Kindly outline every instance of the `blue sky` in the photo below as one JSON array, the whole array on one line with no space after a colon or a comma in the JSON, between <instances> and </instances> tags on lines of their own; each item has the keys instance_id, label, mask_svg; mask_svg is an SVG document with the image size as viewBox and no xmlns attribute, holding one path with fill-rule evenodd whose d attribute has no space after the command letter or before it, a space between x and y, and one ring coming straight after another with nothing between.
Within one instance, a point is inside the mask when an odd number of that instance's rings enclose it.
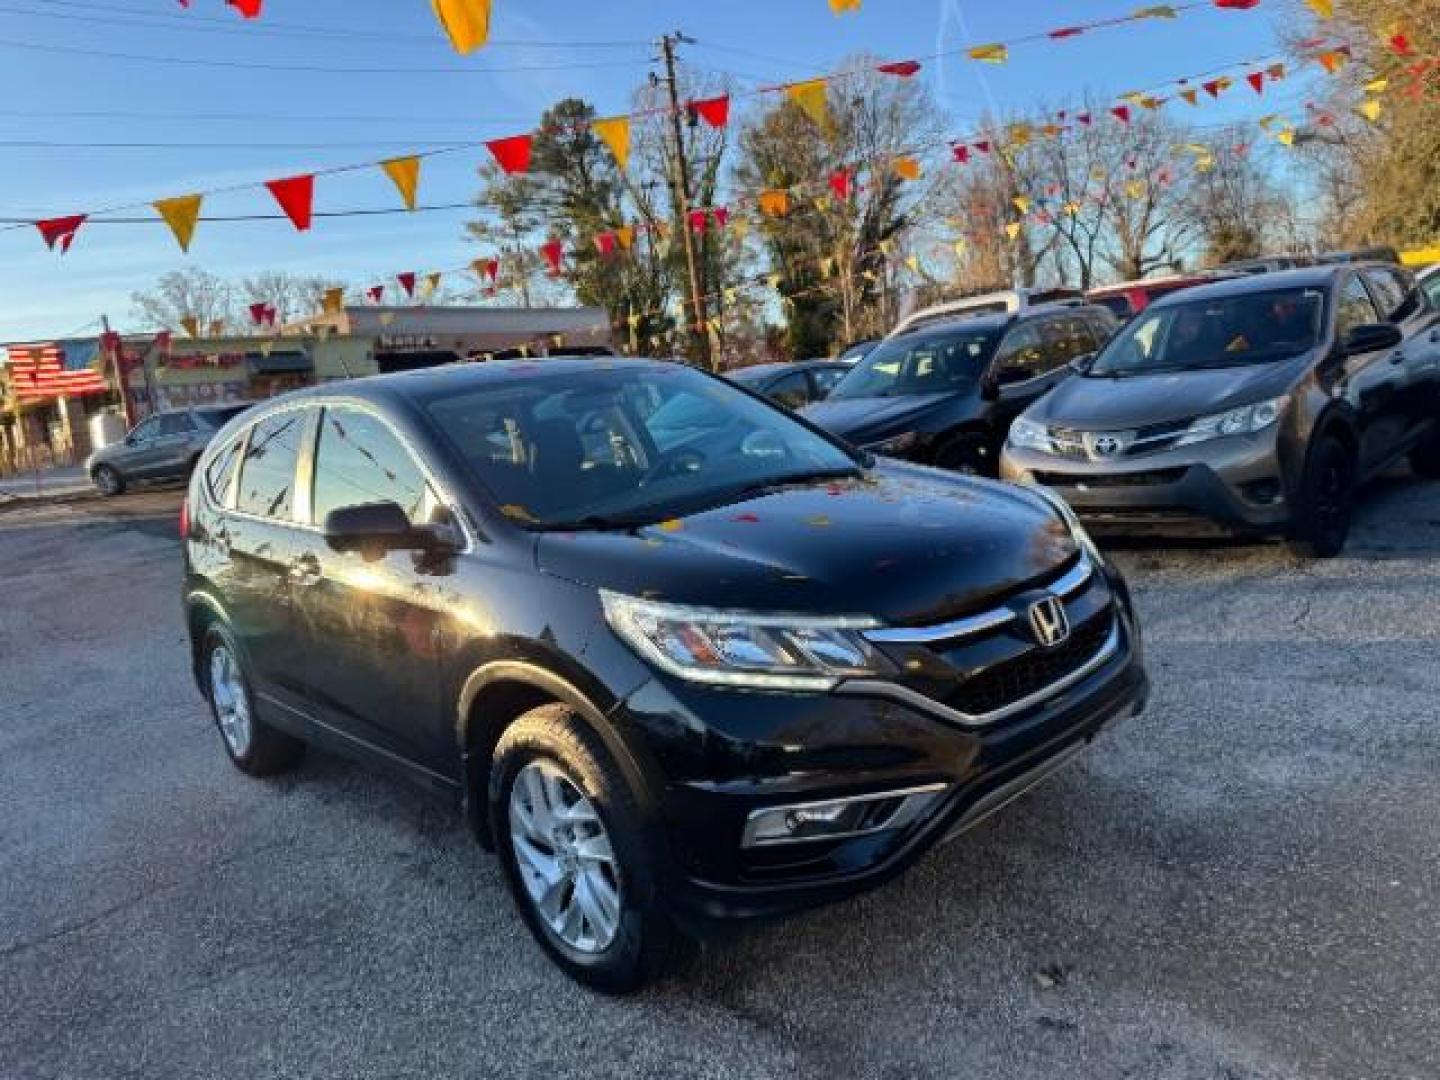
<instances>
[{"instance_id":1,"label":"blue sky","mask_svg":"<svg viewBox=\"0 0 1440 1080\"><path fill-rule=\"evenodd\" d=\"M699 41L683 54L697 68L734 73L743 86L817 75L859 50L898 60L1129 13L1142 0L865 0L861 12L834 18L824 0L496 0L491 46L465 59L451 52L431 17L429 0L267 0L263 19L247 24L218 0L193 0L188 16L173 0L0 0L0 141L7 166L0 174L0 217L52 216L250 182L405 152L435 143L491 138L527 130L553 101L572 94L588 98L603 112L623 112L650 68L650 40L678 28ZM282 222L200 224L190 255L182 255L164 226L87 226L67 256L47 252L33 227L0 232L0 341L66 335L107 314L121 330L132 325L129 295L167 270L191 264L231 277L273 268L376 281L402 269L456 266L481 253L461 239L462 211L325 221L303 236ZM1088 90L1106 96L1280 49L1275 32L1295 10L1286 0L1267 0L1254 12L1195 9L1175 21L1152 21L1063 41L1016 46L1006 66L983 65L957 58L927 62L922 74L964 134L966 120L989 108L1020 110ZM462 202L474 193L480 148L426 161L421 202ZM315 209L393 206L396 193L376 170L320 180ZM213 213L267 213L275 210L266 193L253 190L214 196L204 208ZM1254 115L1264 107L1242 86L1208 109L1206 121ZM269 70L214 66L216 62L287 67L433 69L424 73ZM220 144L212 147L100 148L102 142ZM89 55L97 52L184 59L184 64ZM78 147L14 146L33 141L86 144Z\"/></svg>"}]
</instances>

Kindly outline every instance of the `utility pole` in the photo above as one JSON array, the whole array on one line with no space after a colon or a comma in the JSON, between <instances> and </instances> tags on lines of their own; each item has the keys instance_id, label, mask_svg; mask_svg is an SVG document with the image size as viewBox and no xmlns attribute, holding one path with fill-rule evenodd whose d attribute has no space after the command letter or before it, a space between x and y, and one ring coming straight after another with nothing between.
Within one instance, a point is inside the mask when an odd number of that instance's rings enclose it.
<instances>
[{"instance_id":1,"label":"utility pole","mask_svg":"<svg viewBox=\"0 0 1440 1080\"><path fill-rule=\"evenodd\" d=\"M691 41L678 31L659 39L665 64L674 147L674 175L672 182L679 211L678 226L682 233L687 264L693 317L699 329L691 334L700 358L706 367L714 370L710 347L708 314L703 269L697 253L694 232L690 226L691 194L689 169L686 157L675 68L675 44Z\"/></svg>"},{"instance_id":2,"label":"utility pole","mask_svg":"<svg viewBox=\"0 0 1440 1080\"><path fill-rule=\"evenodd\" d=\"M110 323L107 316L102 314L100 321L104 335L103 342L113 348L112 360L116 386L121 401L121 415L127 431L134 426L130 396L124 370L123 343L116 334L112 339Z\"/></svg>"}]
</instances>

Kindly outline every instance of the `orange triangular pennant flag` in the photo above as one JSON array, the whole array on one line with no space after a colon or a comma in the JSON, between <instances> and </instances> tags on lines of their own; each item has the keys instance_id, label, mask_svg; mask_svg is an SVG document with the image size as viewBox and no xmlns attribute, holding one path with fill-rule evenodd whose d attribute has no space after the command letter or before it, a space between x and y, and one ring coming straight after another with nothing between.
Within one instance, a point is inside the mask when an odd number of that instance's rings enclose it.
<instances>
[{"instance_id":1,"label":"orange triangular pennant flag","mask_svg":"<svg viewBox=\"0 0 1440 1080\"><path fill-rule=\"evenodd\" d=\"M614 232L620 247L625 250L630 250L633 244L634 236L634 227L629 225L617 228Z\"/></svg>"},{"instance_id":2,"label":"orange triangular pennant flag","mask_svg":"<svg viewBox=\"0 0 1440 1080\"><path fill-rule=\"evenodd\" d=\"M182 250L188 252L202 205L203 195L195 194L159 200L151 204L170 228Z\"/></svg>"},{"instance_id":3,"label":"orange triangular pennant flag","mask_svg":"<svg viewBox=\"0 0 1440 1080\"><path fill-rule=\"evenodd\" d=\"M488 38L491 9L491 0L432 0L432 5L436 16L445 30L455 51L466 54L484 45Z\"/></svg>"},{"instance_id":4,"label":"orange triangular pennant flag","mask_svg":"<svg viewBox=\"0 0 1440 1080\"><path fill-rule=\"evenodd\" d=\"M629 116L619 116L611 118L593 121L591 125L593 131L609 147L621 170L627 169L631 140L631 129Z\"/></svg>"},{"instance_id":5,"label":"orange triangular pennant flag","mask_svg":"<svg viewBox=\"0 0 1440 1080\"><path fill-rule=\"evenodd\" d=\"M921 174L921 165L915 157L903 156L895 160L892 164L895 173L903 179L909 181L913 181L919 178Z\"/></svg>"},{"instance_id":6,"label":"orange triangular pennant flag","mask_svg":"<svg viewBox=\"0 0 1440 1080\"><path fill-rule=\"evenodd\" d=\"M784 216L789 211L789 197L787 191L777 189L760 192L759 201L759 207L762 213L768 216Z\"/></svg>"},{"instance_id":7,"label":"orange triangular pennant flag","mask_svg":"<svg viewBox=\"0 0 1440 1080\"><path fill-rule=\"evenodd\" d=\"M392 181L401 194L405 205L411 211L416 210L421 158L417 156L412 156L385 160L380 163L383 170Z\"/></svg>"}]
</instances>

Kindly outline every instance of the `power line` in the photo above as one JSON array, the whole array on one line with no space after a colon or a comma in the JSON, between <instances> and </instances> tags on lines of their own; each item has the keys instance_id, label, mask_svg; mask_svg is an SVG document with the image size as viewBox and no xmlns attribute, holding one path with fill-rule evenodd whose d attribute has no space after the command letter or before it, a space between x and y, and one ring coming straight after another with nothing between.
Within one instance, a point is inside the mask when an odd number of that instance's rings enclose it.
<instances>
[{"instance_id":1,"label":"power line","mask_svg":"<svg viewBox=\"0 0 1440 1080\"><path fill-rule=\"evenodd\" d=\"M133 62L275 72L318 73L324 74L487 75L532 72L547 72L595 69L632 68L650 63L648 56L626 61L596 61L577 63L526 65L500 68L434 67L334 67L319 65L288 65L253 61L225 60L180 56L161 56L99 50L6 39L0 39L0 47L63 55L69 55Z\"/></svg>"},{"instance_id":2,"label":"power line","mask_svg":"<svg viewBox=\"0 0 1440 1080\"><path fill-rule=\"evenodd\" d=\"M413 210L403 207L360 208L326 211L313 211L312 218L321 219L387 216L475 209L472 201L442 204L420 205ZM289 217L282 213L257 213L226 215L201 215L197 221L204 223L228 223L276 220L289 221ZM105 225L151 225L164 224L163 219L152 216L126 216L122 217L93 217L87 220L86 227ZM31 225L35 219L26 217L0 217L0 225Z\"/></svg>"},{"instance_id":3,"label":"power line","mask_svg":"<svg viewBox=\"0 0 1440 1080\"><path fill-rule=\"evenodd\" d=\"M360 123L400 123L418 125L445 123L473 124L478 121L475 115L462 116L346 114L262 113L230 112L204 113L172 112L146 112L119 110L44 110L0 109L0 118L31 119L90 119L178 121L238 121L276 123L285 122ZM529 124L534 123L534 115L486 115L482 118L487 122Z\"/></svg>"},{"instance_id":4,"label":"power line","mask_svg":"<svg viewBox=\"0 0 1440 1080\"><path fill-rule=\"evenodd\" d=\"M439 36L356 31L322 26L269 21L259 25L238 24L234 18L156 11L141 11L73 0L28 0L29 3L101 14L89 15L16 9L8 7L0 9L15 14L93 22L98 24L127 25L140 27L161 26L191 31L217 32L250 37L283 37L312 39L318 36L328 41L343 40L374 42L390 45L398 43L435 46ZM638 39L627 41L551 41L508 39L491 39L486 47L571 48L614 48L647 45L645 41Z\"/></svg>"}]
</instances>

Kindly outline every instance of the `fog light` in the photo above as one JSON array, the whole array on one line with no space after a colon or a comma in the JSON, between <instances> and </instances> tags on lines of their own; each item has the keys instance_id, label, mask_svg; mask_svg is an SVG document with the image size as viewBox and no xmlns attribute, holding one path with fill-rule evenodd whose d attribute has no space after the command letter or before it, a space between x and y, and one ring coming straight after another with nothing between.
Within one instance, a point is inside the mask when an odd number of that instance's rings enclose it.
<instances>
[{"instance_id":1,"label":"fog light","mask_svg":"<svg viewBox=\"0 0 1440 1080\"><path fill-rule=\"evenodd\" d=\"M1279 479L1265 479L1246 483L1241 486L1241 492L1245 499L1251 503L1263 505L1272 505L1282 501L1283 493Z\"/></svg>"},{"instance_id":2,"label":"fog light","mask_svg":"<svg viewBox=\"0 0 1440 1080\"><path fill-rule=\"evenodd\" d=\"M948 784L938 783L918 787L822 801L777 806L755 810L748 816L742 838L742 847L746 848L811 841L843 839L903 828L918 819L935 804L947 789Z\"/></svg>"}]
</instances>

